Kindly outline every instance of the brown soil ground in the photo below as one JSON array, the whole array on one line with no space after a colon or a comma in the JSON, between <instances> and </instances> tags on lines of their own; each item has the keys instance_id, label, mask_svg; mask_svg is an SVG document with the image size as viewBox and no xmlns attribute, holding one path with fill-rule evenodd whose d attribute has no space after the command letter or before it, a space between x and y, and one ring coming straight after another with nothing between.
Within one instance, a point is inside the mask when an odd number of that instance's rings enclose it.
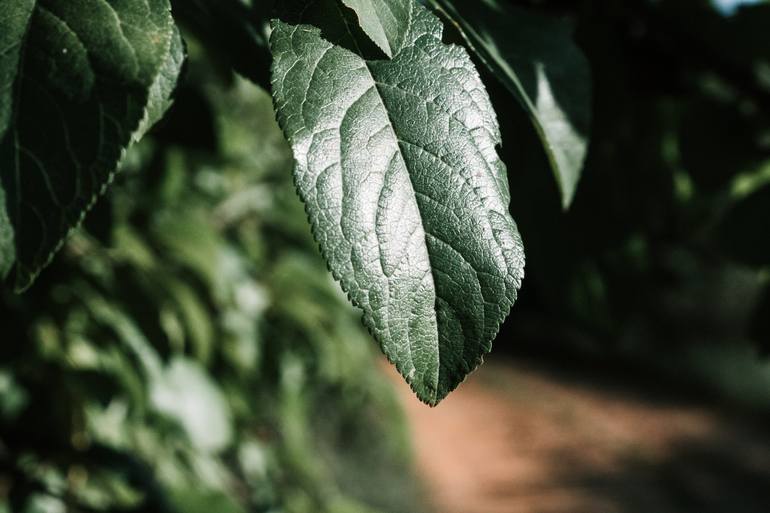
<instances>
[{"instance_id":1,"label":"brown soil ground","mask_svg":"<svg viewBox=\"0 0 770 513\"><path fill-rule=\"evenodd\" d=\"M403 383L399 386L413 435L418 469L425 481L430 502L437 513L770 513L770 436L742 420L721 415L701 405L641 394L625 387L594 383L590 376L577 378L518 363L489 361L434 410L419 403Z\"/></svg>"}]
</instances>

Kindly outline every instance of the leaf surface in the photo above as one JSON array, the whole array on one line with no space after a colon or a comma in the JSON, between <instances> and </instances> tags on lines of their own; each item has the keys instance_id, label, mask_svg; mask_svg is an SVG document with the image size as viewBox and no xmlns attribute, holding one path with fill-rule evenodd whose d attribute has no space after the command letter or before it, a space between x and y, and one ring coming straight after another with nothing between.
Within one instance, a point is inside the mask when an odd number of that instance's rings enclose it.
<instances>
[{"instance_id":1,"label":"leaf surface","mask_svg":"<svg viewBox=\"0 0 770 513\"><path fill-rule=\"evenodd\" d=\"M150 0L139 2L128 0L40 0L34 1L11 0L10 16L2 18L0 32L7 47L18 49L0 56L0 96L0 203L5 195L5 207L0 215L0 270L5 274L15 259L15 288L22 290L29 286L36 275L49 261L71 229L76 226L110 181L127 146L144 132L165 110L183 58L181 42L171 19L168 0ZM13 246L10 252L1 241L7 240L12 233Z\"/></svg>"},{"instance_id":2,"label":"leaf surface","mask_svg":"<svg viewBox=\"0 0 770 513\"><path fill-rule=\"evenodd\" d=\"M443 44L441 22L413 0L394 1L406 10L403 44L390 60L368 59L367 36L360 32L353 14L334 0L288 1L280 18L274 21L271 39L273 92L278 120L295 153L295 182L306 208L316 238L332 272L354 304L362 309L364 322L421 400L435 405L478 366L514 302L523 276L524 255L518 230L508 212L509 194L505 167L495 149L501 138L491 102L464 48Z\"/></svg>"},{"instance_id":3,"label":"leaf surface","mask_svg":"<svg viewBox=\"0 0 770 513\"><path fill-rule=\"evenodd\" d=\"M456 24L466 41L483 62L514 95L528 113L543 145L561 192L563 208L567 208L572 203L587 152L591 117L591 84L589 63L572 40L570 31L564 23L497 0L431 0L432 4Z\"/></svg>"}]
</instances>

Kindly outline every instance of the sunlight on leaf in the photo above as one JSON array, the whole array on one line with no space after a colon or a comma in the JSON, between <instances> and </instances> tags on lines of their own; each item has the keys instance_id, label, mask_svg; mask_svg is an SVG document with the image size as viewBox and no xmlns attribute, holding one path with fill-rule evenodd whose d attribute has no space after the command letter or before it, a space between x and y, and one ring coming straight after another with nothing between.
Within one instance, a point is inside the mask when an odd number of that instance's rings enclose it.
<instances>
[{"instance_id":1,"label":"sunlight on leaf","mask_svg":"<svg viewBox=\"0 0 770 513\"><path fill-rule=\"evenodd\" d=\"M401 22L405 40L391 60L368 60L367 37L357 29L354 17L336 8L333 0L290 1L281 18L275 21L270 45L274 56L273 92L280 123L294 151L296 185L307 210L316 237L334 275L355 304L364 311L364 322L421 400L435 405L480 364L515 300L523 276L524 254L518 230L507 209L510 200L506 170L496 151L500 136L495 113L475 68L463 48L442 44L442 25L436 17L412 0L395 1L407 14Z\"/></svg>"}]
</instances>

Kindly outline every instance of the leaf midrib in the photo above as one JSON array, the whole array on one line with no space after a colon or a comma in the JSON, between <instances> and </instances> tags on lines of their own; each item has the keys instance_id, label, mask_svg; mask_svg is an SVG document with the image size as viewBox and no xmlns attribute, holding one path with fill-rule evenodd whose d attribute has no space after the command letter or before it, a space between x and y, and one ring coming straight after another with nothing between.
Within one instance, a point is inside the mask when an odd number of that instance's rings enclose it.
<instances>
[{"instance_id":1,"label":"leaf midrib","mask_svg":"<svg viewBox=\"0 0 770 513\"><path fill-rule=\"evenodd\" d=\"M398 155L407 173L412 189L416 196L416 190L401 147L399 138L395 130L393 121L387 108L382 98L382 93L379 88L378 82L374 77L368 61L364 57L357 40L339 4L334 2L343 23L355 46L373 85L377 93L377 98L388 120L387 126L398 146ZM438 385L440 376L441 352L438 323L436 318L434 343L435 349L435 362L436 366L435 377L431 376L432 391L430 401L435 402L438 392ZM427 232L423 223L423 218L419 203L414 199L419 215L419 226L422 231L431 273L431 288L433 295L434 312L438 299L435 275L427 238ZM409 347L410 360L412 368L408 372L415 370L414 357L415 353L411 338L407 336ZM342 156L342 151L340 147L340 156ZM382 194L381 190L378 195Z\"/></svg>"},{"instance_id":2,"label":"leaf midrib","mask_svg":"<svg viewBox=\"0 0 770 513\"><path fill-rule=\"evenodd\" d=\"M352 41L358 51L365 68L377 93L377 98L388 119L387 126L399 148L397 152L405 169L415 196L425 194L417 191L402 148L404 144L412 145L431 155L448 168L453 168L444 158L415 143L403 139L396 133L395 124L383 99L382 86L393 88L417 98L422 102L431 103L460 124L470 133L469 128L449 110L406 89L376 80L369 65L369 61L361 56L361 49L355 36L339 5L335 3L339 14ZM436 273L438 269L432 264L432 255L428 238L432 237L453 250L465 261L474 272L481 296L484 298L484 289L478 277L481 271L458 250L452 245L427 230L423 223L423 212L419 201L414 201L420 216L419 220L429 261L434 299L434 311L437 311L438 302L443 301L449 308L454 309L449 302L439 296L436 285ZM433 382L433 388L432 401L438 396L438 385L440 378L441 358L440 329L437 322L435 343L437 368ZM480 331L483 337L486 331L487 304L485 300ZM495 173L482 153L480 156L488 172ZM478 197L480 205L484 207L483 198ZM414 7L411 3L409 24L412 20L411 11ZM414 355L410 341L410 358ZM425 52L421 47L414 45L418 51ZM498 181L493 179L493 183L498 187ZM479 107L475 100L471 98L474 104ZM463 346L465 343L465 336L463 336ZM397 55L390 59L395 59Z\"/></svg>"}]
</instances>

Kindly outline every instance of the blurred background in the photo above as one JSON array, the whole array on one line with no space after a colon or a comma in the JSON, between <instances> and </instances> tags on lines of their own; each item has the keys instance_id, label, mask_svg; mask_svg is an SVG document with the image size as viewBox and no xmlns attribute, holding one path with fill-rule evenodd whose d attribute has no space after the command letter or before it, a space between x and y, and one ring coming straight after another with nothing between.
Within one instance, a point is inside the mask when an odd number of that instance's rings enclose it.
<instances>
[{"instance_id":1,"label":"blurred background","mask_svg":"<svg viewBox=\"0 0 770 513\"><path fill-rule=\"evenodd\" d=\"M546 158L525 113L493 76L484 77L501 122L512 197L511 210L525 239L527 274L519 299L484 366L434 410L419 403L381 357L320 258L291 180L291 155L276 126L269 94L230 72L221 54L198 43L199 27L187 25L188 65L168 117L127 155L115 184L31 290L19 296L3 291L0 306L0 512L361 513L764 513L770 510L770 26L770 3L686 0L583 1L512 1L568 23L589 61L593 80L591 146L573 206L564 213Z\"/></svg>"}]
</instances>

